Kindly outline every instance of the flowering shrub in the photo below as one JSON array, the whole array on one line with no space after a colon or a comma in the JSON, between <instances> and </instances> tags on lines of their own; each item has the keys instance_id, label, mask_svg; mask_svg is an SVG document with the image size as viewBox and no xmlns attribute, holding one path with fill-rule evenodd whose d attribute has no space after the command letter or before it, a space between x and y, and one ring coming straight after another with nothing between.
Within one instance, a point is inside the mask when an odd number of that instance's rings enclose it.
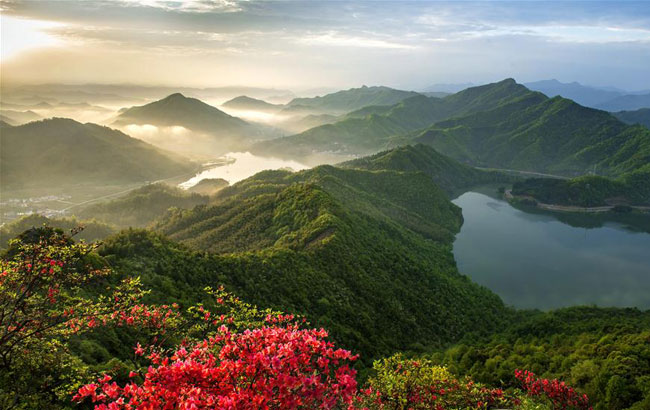
<instances>
[{"instance_id":1,"label":"flowering shrub","mask_svg":"<svg viewBox=\"0 0 650 410\"><path fill-rule=\"evenodd\" d=\"M449 373L446 368L434 365L431 361L425 359L409 360L399 354L374 363L373 369L377 372L375 377L369 379L369 387L361 391L359 402L370 409L434 409L438 410L464 408L481 409L496 405L506 406L515 403L514 399L508 396L500 389L490 389L474 382L469 379L459 380Z\"/></svg>"},{"instance_id":2,"label":"flowering shrub","mask_svg":"<svg viewBox=\"0 0 650 410\"><path fill-rule=\"evenodd\" d=\"M143 383L131 382L120 388L108 375L81 388L73 400L80 401L89 398L95 405L95 410L142 409L257 409L280 408L284 409L311 408L331 409L339 405L352 403L356 390L355 372L348 365L357 358L348 351L334 348L331 342L326 341L327 332L323 330L303 330L291 325L287 327L266 327L232 334L224 325L218 334L193 346L189 351L182 347L169 357L164 357L155 352L149 355L152 364L142 376Z\"/></svg>"},{"instance_id":3,"label":"flowering shrub","mask_svg":"<svg viewBox=\"0 0 650 410\"><path fill-rule=\"evenodd\" d=\"M9 257L0 261L0 310L5 313L0 316L0 366L9 366L15 352L28 348L30 344L43 339L64 338L72 334L104 325L120 326L127 325L164 331L165 326L178 315L171 306L146 306L138 303L144 294L138 279L128 278L115 287L110 287L96 298L90 297L86 288L101 286L102 280L111 272L107 269L94 267L87 257L95 247L79 243L74 243L62 234L52 230L45 230L32 242L16 240L11 243Z\"/></svg>"},{"instance_id":4,"label":"flowering shrub","mask_svg":"<svg viewBox=\"0 0 650 410\"><path fill-rule=\"evenodd\" d=\"M515 377L521 382L523 390L531 397L539 397L547 399L554 410L565 410L570 409L583 410L587 410L591 409L587 395L578 393L572 388L568 386L563 382L555 379L551 380L537 378L533 373L526 370L515 370Z\"/></svg>"},{"instance_id":5,"label":"flowering shrub","mask_svg":"<svg viewBox=\"0 0 650 410\"><path fill-rule=\"evenodd\" d=\"M0 354L0 384L12 389L0 389L0 408L12 408L20 404L30 408L44 408L45 404L54 401L51 396L68 401L70 391L79 385L80 378L87 377L87 368L67 350L67 342L72 335L78 335L101 326L127 326L157 338L178 320L178 311L174 307L142 305L139 300L147 293L141 289L139 280L128 278L114 286L109 286L108 276L111 272L99 264L92 253L94 247L73 241L62 233L51 228L37 228L29 231L12 241L6 254L0 261Z\"/></svg>"}]
</instances>

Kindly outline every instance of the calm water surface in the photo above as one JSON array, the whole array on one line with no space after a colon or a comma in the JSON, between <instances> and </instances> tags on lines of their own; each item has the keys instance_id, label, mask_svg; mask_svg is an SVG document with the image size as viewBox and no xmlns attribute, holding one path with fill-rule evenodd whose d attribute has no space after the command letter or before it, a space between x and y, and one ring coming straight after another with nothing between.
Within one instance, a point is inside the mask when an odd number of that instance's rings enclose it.
<instances>
[{"instance_id":1,"label":"calm water surface","mask_svg":"<svg viewBox=\"0 0 650 410\"><path fill-rule=\"evenodd\" d=\"M650 233L632 231L620 223L608 222L599 227L584 228L576 227L560 221L553 215L528 213L512 207L505 201L480 192L468 192L452 201L463 209L464 224L454 244L454 253L460 271L500 295L506 303L517 307L545 309L580 304L595 304L601 306L634 306L646 309L650 308Z\"/></svg>"},{"instance_id":2,"label":"calm water surface","mask_svg":"<svg viewBox=\"0 0 650 410\"><path fill-rule=\"evenodd\" d=\"M212 178L221 178L227 180L231 185L264 170L289 169L296 171L309 168L309 167L296 161L265 157L256 156L248 152L232 152L225 155L223 159L227 160L227 164L211 168L203 171L180 185L182 188L188 188L194 185L203 179Z\"/></svg>"}]
</instances>

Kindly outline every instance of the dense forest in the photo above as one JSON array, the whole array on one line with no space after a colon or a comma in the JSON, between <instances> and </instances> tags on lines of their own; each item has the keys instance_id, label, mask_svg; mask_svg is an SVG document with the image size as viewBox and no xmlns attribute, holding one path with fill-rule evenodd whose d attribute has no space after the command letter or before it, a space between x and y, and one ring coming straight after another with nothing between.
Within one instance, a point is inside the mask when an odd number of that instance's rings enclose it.
<instances>
[{"instance_id":1,"label":"dense forest","mask_svg":"<svg viewBox=\"0 0 650 410\"><path fill-rule=\"evenodd\" d=\"M650 205L650 169L627 173L616 179L599 176L585 176L569 179L533 178L513 183L512 192L515 195L531 197L542 203L588 207L593 207L609 205Z\"/></svg>"},{"instance_id":2,"label":"dense forest","mask_svg":"<svg viewBox=\"0 0 650 410\"><path fill-rule=\"evenodd\" d=\"M209 200L208 196L193 192L188 192L182 189L161 183L155 183L133 190L122 196L109 201L89 205L74 213L81 219L93 219L119 227L144 227L163 215L170 208L192 208L197 205L206 204Z\"/></svg>"},{"instance_id":3,"label":"dense forest","mask_svg":"<svg viewBox=\"0 0 650 410\"><path fill-rule=\"evenodd\" d=\"M68 408L77 389L76 401L106 403L119 399L145 403L174 388L156 374L176 370L157 358L168 355L173 364L183 360L173 347L185 339L182 349L192 349L195 366L224 366L229 362L211 362L205 354L258 337L248 348L269 352L264 343L299 343L318 340L341 347L338 360L349 361L331 378L318 366L334 352L308 349L320 387L313 403L356 403L363 408L385 408L396 400L409 408L488 408L549 409L553 408L644 409L650 399L648 384L650 315L639 310L578 307L548 312L520 311L505 306L498 296L458 273L450 246L462 223L461 211L448 200L449 194L478 183L513 181L509 175L472 169L423 146L399 148L338 166L323 166L300 172L265 171L220 191L192 208L165 210L166 200L189 201L200 196L153 184L105 205L107 210L150 209L142 220L154 219L152 230L130 229L109 235L98 247L77 244L59 231L37 226L44 221L34 217L2 234L19 236L2 255L3 270L9 275L41 269L40 290L30 293L23 313L42 315L25 328L54 320L54 333L48 328L9 345L0 392L2 403L24 402L23 408ZM18 303L12 286L21 286L13 279L0 281L5 303ZM247 393L260 400L291 400L292 395L268 397L251 384ZM88 225L87 240L108 234L98 222ZM266 373L265 382L277 386L279 370L257 369ZM142 380L156 388L148 393L136 387ZM38 367L35 354L41 354L47 365ZM248 363L246 356L233 356L238 363ZM66 221L60 228L70 229L76 221ZM191 390L194 382L178 374ZM30 378L16 373L30 368ZM30 346L16 352L12 346ZM115 393L99 395L97 389Z\"/></svg>"}]
</instances>

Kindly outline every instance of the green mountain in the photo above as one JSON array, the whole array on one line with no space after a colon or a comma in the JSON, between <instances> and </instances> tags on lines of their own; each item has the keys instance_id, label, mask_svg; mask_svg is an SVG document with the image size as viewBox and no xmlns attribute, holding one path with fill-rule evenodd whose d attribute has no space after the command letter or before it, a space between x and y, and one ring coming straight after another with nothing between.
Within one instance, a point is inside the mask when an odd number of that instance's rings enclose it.
<instances>
[{"instance_id":1,"label":"green mountain","mask_svg":"<svg viewBox=\"0 0 650 410\"><path fill-rule=\"evenodd\" d=\"M492 182L507 182L512 181L513 177L497 172L479 170L456 161L439 153L430 146L418 144L414 146L405 146L386 151L370 156L342 163L338 165L345 168L352 168L372 170L391 170L405 172L422 172L431 177L437 185L450 194L469 187Z\"/></svg>"},{"instance_id":2,"label":"green mountain","mask_svg":"<svg viewBox=\"0 0 650 410\"><path fill-rule=\"evenodd\" d=\"M246 96L240 96L232 99L222 104L223 108L224 107L240 110L246 110L273 113L277 112L283 108L283 105L272 104L262 100L253 98Z\"/></svg>"},{"instance_id":3,"label":"green mountain","mask_svg":"<svg viewBox=\"0 0 650 410\"><path fill-rule=\"evenodd\" d=\"M197 193L203 195L212 195L224 188L229 186L229 182L224 179L220 178L207 178L201 180L196 184L189 188L188 189L189 192Z\"/></svg>"},{"instance_id":4,"label":"green mountain","mask_svg":"<svg viewBox=\"0 0 650 410\"><path fill-rule=\"evenodd\" d=\"M560 97L548 98L539 93L530 92L492 109L437 123L428 129L413 137L414 141L431 145L440 152L461 161L480 166L573 175L580 175L596 169L600 173L617 175L637 169L650 162L650 130L640 126L627 126L606 112L580 106L572 101Z\"/></svg>"},{"instance_id":5,"label":"green mountain","mask_svg":"<svg viewBox=\"0 0 650 410\"><path fill-rule=\"evenodd\" d=\"M305 157L321 152L331 152L345 154L366 155L397 145L402 145L409 140L396 141L394 137L406 134L426 127L438 121L452 117L489 109L517 97L530 92L524 87L509 79L501 82L468 89L441 99L416 95L390 107L372 106L350 114L344 119L336 123L320 126L295 135L259 143L251 148L256 152L285 157Z\"/></svg>"},{"instance_id":6,"label":"green mountain","mask_svg":"<svg viewBox=\"0 0 650 410\"><path fill-rule=\"evenodd\" d=\"M3 190L22 188L47 188L53 186L88 184L117 184L143 182L149 180L156 180L194 172L196 165L113 129L89 123L83 124L70 119L55 118L13 127L3 128L0 138L0 170Z\"/></svg>"},{"instance_id":7,"label":"green mountain","mask_svg":"<svg viewBox=\"0 0 650 410\"><path fill-rule=\"evenodd\" d=\"M641 169L625 174L617 179L598 176L583 176L570 179L533 178L518 182L513 185L512 194L520 196L530 196L543 203L587 207L593 207L609 205L639 205L646 206L650 205L650 165L645 170Z\"/></svg>"},{"instance_id":8,"label":"green mountain","mask_svg":"<svg viewBox=\"0 0 650 410\"><path fill-rule=\"evenodd\" d=\"M83 240L87 242L92 242L103 239L108 236L114 234L116 231L115 227L95 220L89 220L81 221L74 218L50 218L36 214L32 214L7 224L0 227L0 250L6 249L8 241L16 237L31 228L38 228L46 225L54 228L61 229L67 233L82 226L84 229L74 236L74 240Z\"/></svg>"},{"instance_id":9,"label":"green mountain","mask_svg":"<svg viewBox=\"0 0 650 410\"><path fill-rule=\"evenodd\" d=\"M339 341L361 352L366 363L382 354L405 349L422 350L425 346L441 346L470 333L482 334L498 328L509 313L498 297L458 273L451 251L451 243L462 222L461 210L451 203L443 192L425 172L372 171L323 166L301 172L265 171L220 191L210 205L187 210L171 211L153 227L191 249L210 253L195 252L154 235L142 232L125 233L108 241L103 252L120 272L137 271L147 283L166 282L165 292L181 298L206 284L223 283L257 305L280 308L305 315L311 322L329 329Z\"/></svg>"},{"instance_id":10,"label":"green mountain","mask_svg":"<svg viewBox=\"0 0 650 410\"><path fill-rule=\"evenodd\" d=\"M131 191L120 197L110 201L90 205L74 213L82 219L93 219L120 227L143 227L149 224L155 219L162 216L170 208L192 208L198 205L202 205L208 203L208 197L197 193L191 193L179 188L161 183L147 185Z\"/></svg>"},{"instance_id":11,"label":"green mountain","mask_svg":"<svg viewBox=\"0 0 650 410\"><path fill-rule=\"evenodd\" d=\"M326 113L337 114L341 114L356 110L369 105L379 105L388 106L396 104L401 101L420 94L412 91L403 91L381 86L377 87L364 87L340 91L322 96L310 98L296 98L288 103L288 107L294 107L299 106Z\"/></svg>"},{"instance_id":12,"label":"green mountain","mask_svg":"<svg viewBox=\"0 0 650 410\"><path fill-rule=\"evenodd\" d=\"M278 136L278 131L260 124L252 124L227 114L220 110L197 99L186 97L179 93L175 93L163 99L142 106L129 108L121 112L113 124L122 127L126 127L132 124L143 125L148 124L158 126L158 138L153 138L148 141L164 149L203 159L210 158L232 151L246 150L252 142ZM179 132L165 127L182 126L191 132Z\"/></svg>"},{"instance_id":13,"label":"green mountain","mask_svg":"<svg viewBox=\"0 0 650 410\"><path fill-rule=\"evenodd\" d=\"M623 111L612 113L618 119L627 124L640 124L650 128L650 108L643 108L633 111Z\"/></svg>"},{"instance_id":14,"label":"green mountain","mask_svg":"<svg viewBox=\"0 0 650 410\"><path fill-rule=\"evenodd\" d=\"M189 98L179 93L175 93L157 101L142 106L132 107L122 112L115 121L114 125L147 124L159 126L182 126L194 131L212 134L221 133L232 135L245 135L250 129L249 124L238 118L229 115L195 98Z\"/></svg>"}]
</instances>

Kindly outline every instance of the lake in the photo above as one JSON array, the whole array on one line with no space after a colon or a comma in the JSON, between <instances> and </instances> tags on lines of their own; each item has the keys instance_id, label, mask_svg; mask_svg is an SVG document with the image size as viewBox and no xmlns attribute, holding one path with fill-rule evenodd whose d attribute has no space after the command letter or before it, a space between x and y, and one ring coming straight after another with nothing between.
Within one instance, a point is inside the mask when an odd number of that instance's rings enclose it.
<instances>
[{"instance_id":1,"label":"lake","mask_svg":"<svg viewBox=\"0 0 650 410\"><path fill-rule=\"evenodd\" d=\"M188 180L180 184L181 187L188 188L194 185L203 179L214 178L221 178L227 180L231 185L264 170L290 169L294 171L297 171L309 168L309 167L296 161L257 156L247 152L230 152L218 160L225 165L214 166L204 170Z\"/></svg>"},{"instance_id":2,"label":"lake","mask_svg":"<svg viewBox=\"0 0 650 410\"><path fill-rule=\"evenodd\" d=\"M452 201L463 209L464 223L455 241L453 250L460 272L469 276L476 282L489 288L502 297L505 303L521 308L536 308L545 309L582 304L594 304L600 306L633 306L645 309L650 309L650 236L647 232L647 216L643 216L646 232L632 229L624 223L606 220L607 216L565 215L522 211L496 196L496 188L484 189L463 194Z\"/></svg>"}]
</instances>

